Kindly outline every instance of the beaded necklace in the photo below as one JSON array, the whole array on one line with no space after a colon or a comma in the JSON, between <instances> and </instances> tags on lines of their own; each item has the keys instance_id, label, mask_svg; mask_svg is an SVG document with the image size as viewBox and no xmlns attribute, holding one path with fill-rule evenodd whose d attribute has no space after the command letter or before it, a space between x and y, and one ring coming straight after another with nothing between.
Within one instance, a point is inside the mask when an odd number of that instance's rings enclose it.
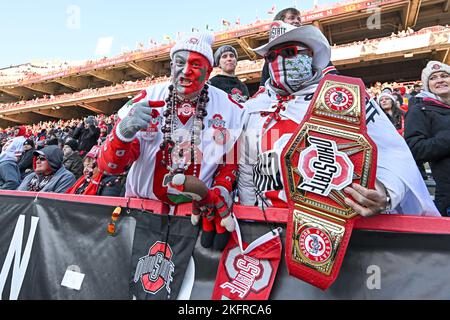
<instances>
[{"instance_id":1,"label":"beaded necklace","mask_svg":"<svg viewBox=\"0 0 450 320\"><path fill-rule=\"evenodd\" d=\"M165 167L171 175L186 172L192 163L194 176L197 176L199 163L197 163L197 147L201 144L200 136L204 127L203 119L207 116L206 106L209 101L208 92L208 86L206 83L199 95L191 99L184 99L174 91L174 85L169 85L169 95L166 100L167 108L164 113L164 123L162 127L163 141L160 146L162 153L162 158L161 165ZM186 152L182 147L180 141L174 141L174 133L176 128L177 107L187 105L188 103L193 109L195 106L195 116L189 129L190 133L190 143L189 148L190 158L184 162ZM180 163L174 163L174 157L178 158ZM166 151L168 156L166 158Z\"/></svg>"}]
</instances>

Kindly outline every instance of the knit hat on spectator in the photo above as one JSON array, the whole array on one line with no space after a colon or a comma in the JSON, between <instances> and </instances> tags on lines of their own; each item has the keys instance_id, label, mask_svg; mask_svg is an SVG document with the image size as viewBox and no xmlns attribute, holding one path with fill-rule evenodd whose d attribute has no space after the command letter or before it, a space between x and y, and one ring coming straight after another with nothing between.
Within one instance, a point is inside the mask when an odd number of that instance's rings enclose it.
<instances>
[{"instance_id":1,"label":"knit hat on spectator","mask_svg":"<svg viewBox=\"0 0 450 320\"><path fill-rule=\"evenodd\" d=\"M96 145L94 145L91 149L86 155L87 158L90 158L97 159L100 149L100 147Z\"/></svg>"},{"instance_id":2,"label":"knit hat on spectator","mask_svg":"<svg viewBox=\"0 0 450 320\"><path fill-rule=\"evenodd\" d=\"M92 125L96 125L96 122L94 117L92 116L88 116L85 121L85 124Z\"/></svg>"},{"instance_id":3,"label":"knit hat on spectator","mask_svg":"<svg viewBox=\"0 0 450 320\"><path fill-rule=\"evenodd\" d=\"M45 147L45 140L41 140L37 142L36 149L40 150L41 149Z\"/></svg>"},{"instance_id":4,"label":"knit hat on spectator","mask_svg":"<svg viewBox=\"0 0 450 320\"><path fill-rule=\"evenodd\" d=\"M33 149L35 146L33 139L27 139L23 144L24 146L27 145L31 146Z\"/></svg>"},{"instance_id":5,"label":"knit hat on spectator","mask_svg":"<svg viewBox=\"0 0 450 320\"><path fill-rule=\"evenodd\" d=\"M212 67L214 64L214 60L213 55L212 46L214 42L214 36L209 33L191 33L184 36L180 39L177 42L170 50L170 58L173 59L174 54L179 51L186 50L196 52L201 54L206 57Z\"/></svg>"},{"instance_id":6,"label":"knit hat on spectator","mask_svg":"<svg viewBox=\"0 0 450 320\"><path fill-rule=\"evenodd\" d=\"M378 100L378 104L380 104L380 101L382 97L387 97L392 100L394 106L397 100L394 96L387 92L383 92L379 95Z\"/></svg>"},{"instance_id":7,"label":"knit hat on spectator","mask_svg":"<svg viewBox=\"0 0 450 320\"><path fill-rule=\"evenodd\" d=\"M67 145L74 151L78 151L79 147L79 143L74 139L70 139L65 142L65 145Z\"/></svg>"},{"instance_id":8,"label":"knit hat on spectator","mask_svg":"<svg viewBox=\"0 0 450 320\"><path fill-rule=\"evenodd\" d=\"M238 55L236 49L233 47L229 45L225 45L218 48L214 55L214 67L218 67L220 66L219 64L222 54L226 53L227 52L231 52L235 55L236 59L238 59Z\"/></svg>"},{"instance_id":9,"label":"knit hat on spectator","mask_svg":"<svg viewBox=\"0 0 450 320\"><path fill-rule=\"evenodd\" d=\"M438 61L430 61L424 69L423 68L421 79L423 84L424 90L429 92L429 79L433 73L440 72L445 72L450 75L450 66L446 64L442 63Z\"/></svg>"}]
</instances>

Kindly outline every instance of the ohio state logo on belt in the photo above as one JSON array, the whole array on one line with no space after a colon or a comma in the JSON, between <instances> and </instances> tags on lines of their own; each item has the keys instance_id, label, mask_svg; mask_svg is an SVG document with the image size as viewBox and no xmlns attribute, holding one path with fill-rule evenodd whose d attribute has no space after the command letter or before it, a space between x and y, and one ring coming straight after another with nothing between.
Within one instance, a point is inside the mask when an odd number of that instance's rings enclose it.
<instances>
[{"instance_id":1,"label":"ohio state logo on belt","mask_svg":"<svg viewBox=\"0 0 450 320\"><path fill-rule=\"evenodd\" d=\"M273 269L269 261L256 259L246 255L241 254L241 251L239 247L235 247L234 249L230 250L226 259L225 266L228 277L228 281L221 284L220 287L232 294L236 294L241 299L245 299L249 294L251 292L257 293L267 287L270 283Z\"/></svg>"},{"instance_id":2,"label":"ohio state logo on belt","mask_svg":"<svg viewBox=\"0 0 450 320\"><path fill-rule=\"evenodd\" d=\"M324 97L326 105L331 109L335 111L344 111L349 109L354 105L355 99L352 93L347 89L343 87L330 87L325 93Z\"/></svg>"},{"instance_id":3,"label":"ohio state logo on belt","mask_svg":"<svg viewBox=\"0 0 450 320\"><path fill-rule=\"evenodd\" d=\"M335 141L324 139L317 137L309 136L307 140L311 145L301 153L299 161L298 168L304 180L298 186L299 189L312 192L327 197L332 190L341 190L347 186L352 182L354 165L346 154L338 151L337 146Z\"/></svg>"},{"instance_id":4,"label":"ohio state logo on belt","mask_svg":"<svg viewBox=\"0 0 450 320\"><path fill-rule=\"evenodd\" d=\"M330 236L324 231L318 228L314 227L304 227L298 232L299 236L298 243L300 253L309 260L314 263L323 263L327 262L330 258L332 253L332 242Z\"/></svg>"},{"instance_id":5,"label":"ohio state logo on belt","mask_svg":"<svg viewBox=\"0 0 450 320\"><path fill-rule=\"evenodd\" d=\"M149 250L148 255L140 258L136 268L134 279L135 284L140 280L144 291L151 294L157 294L164 286L169 294L171 291L170 286L173 280L173 275L175 268L175 266L172 260L173 253L170 245L163 242L157 241Z\"/></svg>"},{"instance_id":6,"label":"ohio state logo on belt","mask_svg":"<svg viewBox=\"0 0 450 320\"><path fill-rule=\"evenodd\" d=\"M345 202L347 196L343 189L347 186L355 183L370 189L374 188L376 169L377 151L376 146L367 133L365 109L365 85L360 79L331 75L327 75L320 83L302 122L282 152L281 161L284 179L287 183L286 193L290 211L288 216L286 240L286 261L289 273L324 290L334 282L339 272L348 244L357 212Z\"/></svg>"}]
</instances>

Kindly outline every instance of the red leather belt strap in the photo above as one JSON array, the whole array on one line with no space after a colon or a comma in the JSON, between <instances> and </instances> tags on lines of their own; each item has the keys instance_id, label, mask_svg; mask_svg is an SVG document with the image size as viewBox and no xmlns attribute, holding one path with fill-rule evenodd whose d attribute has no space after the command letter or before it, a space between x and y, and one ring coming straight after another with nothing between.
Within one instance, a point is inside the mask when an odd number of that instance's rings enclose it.
<instances>
[{"instance_id":1,"label":"red leather belt strap","mask_svg":"<svg viewBox=\"0 0 450 320\"><path fill-rule=\"evenodd\" d=\"M356 212L345 204L344 199L347 195L342 190L354 182L368 188L374 188L376 168L377 151L376 146L367 133L364 95L365 87L360 79L331 75L327 75L320 83L303 121L284 150L282 156L282 166L289 206L286 241L286 261L290 274L324 290L328 288L336 279L344 257L353 228Z\"/></svg>"}]
</instances>

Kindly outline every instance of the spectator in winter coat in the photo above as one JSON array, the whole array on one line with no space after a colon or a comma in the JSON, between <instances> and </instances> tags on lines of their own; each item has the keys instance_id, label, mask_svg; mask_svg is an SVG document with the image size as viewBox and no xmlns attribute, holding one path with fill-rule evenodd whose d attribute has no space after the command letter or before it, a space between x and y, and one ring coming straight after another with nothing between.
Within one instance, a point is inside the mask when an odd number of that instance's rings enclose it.
<instances>
[{"instance_id":1,"label":"spectator in winter coat","mask_svg":"<svg viewBox=\"0 0 450 320\"><path fill-rule=\"evenodd\" d=\"M85 121L80 123L75 130L73 138L78 140L80 145L79 148L81 157L82 156L91 150L94 145L96 145L100 135L100 130L96 126L96 122L93 116L90 116L85 119Z\"/></svg>"},{"instance_id":2,"label":"spectator in winter coat","mask_svg":"<svg viewBox=\"0 0 450 320\"><path fill-rule=\"evenodd\" d=\"M73 139L70 139L65 142L63 149L64 156L63 159L63 163L66 169L74 174L77 179L81 177L83 173L83 161L78 151L79 145L77 141Z\"/></svg>"},{"instance_id":3,"label":"spectator in winter coat","mask_svg":"<svg viewBox=\"0 0 450 320\"><path fill-rule=\"evenodd\" d=\"M33 139L28 139L24 142L23 147L24 151L18 163L19 170L21 175L21 181L28 174L33 171L33 153L35 149L35 145Z\"/></svg>"},{"instance_id":4,"label":"spectator in winter coat","mask_svg":"<svg viewBox=\"0 0 450 320\"><path fill-rule=\"evenodd\" d=\"M378 102L382 109L396 129L399 134L403 136L404 128L404 114L402 110L398 107L397 100L394 96L386 92L379 95Z\"/></svg>"},{"instance_id":5,"label":"spectator in winter coat","mask_svg":"<svg viewBox=\"0 0 450 320\"><path fill-rule=\"evenodd\" d=\"M63 166L63 151L57 146L47 146L41 150L37 150L33 152L34 158L33 160L34 164L34 172L25 177L17 190L22 191L45 192L63 193L74 184L76 180L74 175Z\"/></svg>"},{"instance_id":6,"label":"spectator in winter coat","mask_svg":"<svg viewBox=\"0 0 450 320\"><path fill-rule=\"evenodd\" d=\"M415 103L410 107L406 117L405 138L417 162L420 163L429 162L433 176L436 182L435 199L436 204L442 216L450 216L450 66L437 61L430 61L422 73L422 79L424 90L423 92L415 96Z\"/></svg>"},{"instance_id":7,"label":"spectator in winter coat","mask_svg":"<svg viewBox=\"0 0 450 320\"><path fill-rule=\"evenodd\" d=\"M5 151L2 152L0 156L0 190L15 190L19 186L20 182L20 174L17 162L22 152L23 148L23 144L22 137L17 137L11 140Z\"/></svg>"},{"instance_id":8,"label":"spectator in winter coat","mask_svg":"<svg viewBox=\"0 0 450 320\"><path fill-rule=\"evenodd\" d=\"M65 193L69 194L92 195L115 197L123 195L125 191L124 184L125 180L122 176L108 175L99 171L97 164L97 159L99 151L99 146L94 146L86 156L83 162L84 169L82 175L70 189Z\"/></svg>"}]
</instances>

